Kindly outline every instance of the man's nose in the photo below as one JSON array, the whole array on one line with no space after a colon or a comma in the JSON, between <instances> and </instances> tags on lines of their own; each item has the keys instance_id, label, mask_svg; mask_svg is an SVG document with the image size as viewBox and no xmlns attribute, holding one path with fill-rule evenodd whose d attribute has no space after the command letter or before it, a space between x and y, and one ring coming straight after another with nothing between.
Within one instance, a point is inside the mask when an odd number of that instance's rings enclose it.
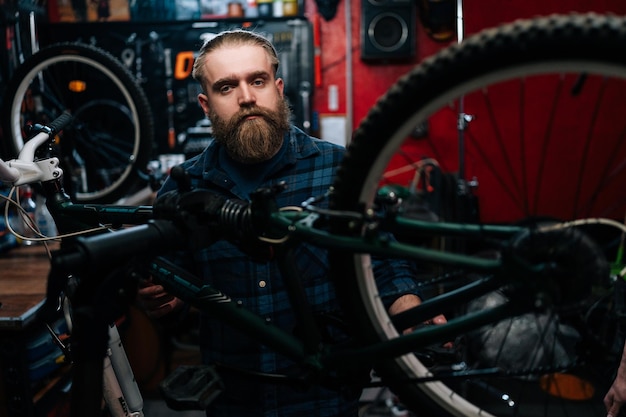
<instances>
[{"instance_id":1,"label":"man's nose","mask_svg":"<svg viewBox=\"0 0 626 417\"><path fill-rule=\"evenodd\" d=\"M243 85L240 89L240 93L239 102L240 105L245 105L253 103L255 103L255 97L251 88L247 85Z\"/></svg>"}]
</instances>

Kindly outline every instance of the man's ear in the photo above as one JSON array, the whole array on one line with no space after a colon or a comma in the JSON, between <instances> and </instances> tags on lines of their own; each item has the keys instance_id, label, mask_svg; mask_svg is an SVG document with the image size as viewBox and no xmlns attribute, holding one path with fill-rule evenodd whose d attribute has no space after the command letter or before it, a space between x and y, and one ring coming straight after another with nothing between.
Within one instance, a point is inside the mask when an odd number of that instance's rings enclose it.
<instances>
[{"instance_id":1,"label":"man's ear","mask_svg":"<svg viewBox=\"0 0 626 417\"><path fill-rule=\"evenodd\" d=\"M284 83L282 78L278 78L275 80L275 84L281 96L283 96L284 88Z\"/></svg>"},{"instance_id":2,"label":"man's ear","mask_svg":"<svg viewBox=\"0 0 626 417\"><path fill-rule=\"evenodd\" d=\"M210 109L209 105L208 98L204 93L200 93L197 97L200 105L203 110L203 111L207 117Z\"/></svg>"}]
</instances>

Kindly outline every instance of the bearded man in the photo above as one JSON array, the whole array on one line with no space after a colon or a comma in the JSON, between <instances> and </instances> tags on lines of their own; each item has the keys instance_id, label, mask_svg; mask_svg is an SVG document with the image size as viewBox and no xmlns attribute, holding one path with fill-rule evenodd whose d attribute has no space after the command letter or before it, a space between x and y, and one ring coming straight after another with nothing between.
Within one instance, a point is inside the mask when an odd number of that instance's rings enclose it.
<instances>
[{"instance_id":1,"label":"bearded man","mask_svg":"<svg viewBox=\"0 0 626 417\"><path fill-rule=\"evenodd\" d=\"M335 172L344 154L344 148L308 135L290 123L290 111L283 93L283 80L277 77L279 61L273 45L265 38L251 31L237 30L220 33L203 46L194 62L193 75L204 90L198 97L200 105L212 123L215 140L199 155L181 164L190 178L192 188L207 189L229 198L248 200L251 192L285 182L287 189L276 196L278 207L298 206L309 198L325 195L332 184ZM359 390L348 393L314 386L303 389L292 384L277 384L262 379L245 377L245 372L298 375L296 364L246 335L223 324L218 318L204 315L200 325L199 342L205 364L217 364L225 389L207 409L207 416L239 417L248 416L352 416L358 416ZM189 253L186 265L206 283L228 295L232 301L264 318L269 325L277 326L290 333L297 333L297 324L287 294L283 277L275 260L252 256L227 240L220 240L206 248ZM296 266L313 311L321 317L340 316L334 289L329 274L327 250L301 243L295 250ZM384 286L400 298L390 301L390 311L397 311L419 303L412 265L390 261L383 265L387 270ZM164 292L162 285L146 281L138 291L146 311L153 317L159 317L181 308L184 302ZM345 341L348 336L344 329L334 326L323 330L334 341ZM176 182L168 178L160 193L176 189ZM318 206L327 207L327 201L321 201Z\"/></svg>"}]
</instances>

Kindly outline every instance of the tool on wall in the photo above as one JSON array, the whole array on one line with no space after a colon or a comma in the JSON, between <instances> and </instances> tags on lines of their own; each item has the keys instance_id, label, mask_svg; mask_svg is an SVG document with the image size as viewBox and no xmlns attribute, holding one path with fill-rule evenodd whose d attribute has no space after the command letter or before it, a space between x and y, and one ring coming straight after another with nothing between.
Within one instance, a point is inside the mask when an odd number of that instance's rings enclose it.
<instances>
[{"instance_id":1,"label":"tool on wall","mask_svg":"<svg viewBox=\"0 0 626 417\"><path fill-rule=\"evenodd\" d=\"M176 146L176 136L174 122L174 104L173 81L173 74L171 58L171 48L164 48L165 76L165 80L167 100L168 129L168 145L171 150Z\"/></svg>"},{"instance_id":2,"label":"tool on wall","mask_svg":"<svg viewBox=\"0 0 626 417\"><path fill-rule=\"evenodd\" d=\"M315 14L313 21L313 34L314 56L314 79L315 87L321 87L322 85L321 45L321 26L320 18L319 14Z\"/></svg>"}]
</instances>

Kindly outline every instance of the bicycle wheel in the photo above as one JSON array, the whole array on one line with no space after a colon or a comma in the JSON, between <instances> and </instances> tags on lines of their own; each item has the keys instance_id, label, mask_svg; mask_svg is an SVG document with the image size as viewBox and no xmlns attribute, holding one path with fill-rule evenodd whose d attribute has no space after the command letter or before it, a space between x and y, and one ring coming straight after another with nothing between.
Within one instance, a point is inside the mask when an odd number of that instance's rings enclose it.
<instances>
[{"instance_id":1,"label":"bicycle wheel","mask_svg":"<svg viewBox=\"0 0 626 417\"><path fill-rule=\"evenodd\" d=\"M621 189L626 182L626 122L622 116L626 103L626 56L626 21L621 18L590 14L547 17L513 23L482 32L444 50L420 64L388 90L358 127L335 181L331 208L366 214L377 207L376 198L382 187L408 190L398 209L405 216L417 205L429 218L503 224L558 221L584 217L608 217L623 222L626 211L626 199ZM589 297L569 310L549 309L529 312L455 337L453 349L432 349L378 361L373 368L406 405L422 416L606 416L602 399L610 385L621 350L613 286L606 271L604 279L595 283ZM377 285L371 255L345 254L334 257L332 267L343 272L335 281L357 333L368 343L397 338L399 334L381 301L387 297ZM420 265L424 274L415 279L425 298L451 291L482 276L441 266ZM441 311L449 320L502 303L513 296L501 288ZM500 257L500 248L491 242L463 241L459 246L439 239L424 244L486 256ZM599 226L583 230L609 259L614 259L620 234ZM415 138L416 126L429 125L425 137ZM432 210L434 200L455 210ZM575 262L593 265L595 254ZM479 185L469 194L467 177ZM335 233L346 233L339 224Z\"/></svg>"},{"instance_id":2,"label":"bicycle wheel","mask_svg":"<svg viewBox=\"0 0 626 417\"><path fill-rule=\"evenodd\" d=\"M62 153L62 162L69 190L78 202L110 203L128 194L132 187L140 182L151 154L153 141L153 120L149 104L143 91L129 72L109 53L93 46L75 43L62 43L46 47L27 59L15 72L6 90L2 120L5 136L3 153L10 158L15 157L27 139L28 126L38 123L43 124L52 120L64 111L69 110L75 118L71 126L65 129L60 146Z\"/></svg>"}]
</instances>

